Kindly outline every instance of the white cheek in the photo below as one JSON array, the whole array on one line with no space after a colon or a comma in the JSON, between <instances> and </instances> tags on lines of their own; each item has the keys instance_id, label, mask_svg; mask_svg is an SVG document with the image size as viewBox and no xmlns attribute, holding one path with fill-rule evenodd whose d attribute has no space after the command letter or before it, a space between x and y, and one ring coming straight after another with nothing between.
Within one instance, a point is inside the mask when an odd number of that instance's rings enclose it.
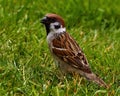
<instances>
[{"instance_id":1,"label":"white cheek","mask_svg":"<svg viewBox=\"0 0 120 96\"><path fill-rule=\"evenodd\" d=\"M54 25L51 24L50 26L50 30L54 30L54 28L55 30Z\"/></svg>"},{"instance_id":2,"label":"white cheek","mask_svg":"<svg viewBox=\"0 0 120 96\"><path fill-rule=\"evenodd\" d=\"M62 33L66 31L66 29L62 27L62 24L61 26L58 30L57 28L56 30L55 25L59 25L61 23L58 22L54 22L56 23L51 23L50 26L50 32L57 33Z\"/></svg>"},{"instance_id":3,"label":"white cheek","mask_svg":"<svg viewBox=\"0 0 120 96\"><path fill-rule=\"evenodd\" d=\"M54 25L59 25L61 23L57 22L52 23L50 24L51 26Z\"/></svg>"},{"instance_id":4,"label":"white cheek","mask_svg":"<svg viewBox=\"0 0 120 96\"><path fill-rule=\"evenodd\" d=\"M57 28L57 33L64 33L66 30L67 29L62 27L58 29Z\"/></svg>"},{"instance_id":5,"label":"white cheek","mask_svg":"<svg viewBox=\"0 0 120 96\"><path fill-rule=\"evenodd\" d=\"M55 25L59 25L59 22L55 22L50 24L50 29L52 30L56 30L55 27Z\"/></svg>"}]
</instances>

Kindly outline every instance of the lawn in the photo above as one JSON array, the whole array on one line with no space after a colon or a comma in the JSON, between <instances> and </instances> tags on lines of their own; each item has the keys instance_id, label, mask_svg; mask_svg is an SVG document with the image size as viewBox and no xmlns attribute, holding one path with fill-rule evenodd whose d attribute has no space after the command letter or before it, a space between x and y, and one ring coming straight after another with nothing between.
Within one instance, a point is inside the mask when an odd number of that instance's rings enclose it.
<instances>
[{"instance_id":1,"label":"lawn","mask_svg":"<svg viewBox=\"0 0 120 96\"><path fill-rule=\"evenodd\" d=\"M0 96L120 96L120 0L69 0L17 0L0 0ZM71 35L78 43L81 47L86 55L86 56L93 71L101 77L111 88L107 89L100 87L94 83L88 81L82 77L75 78L68 74L64 80L58 80L58 71L50 54L46 40L46 34L44 26L40 23L40 19L47 13L55 13L60 15L65 19L66 25L67 30Z\"/></svg>"}]
</instances>

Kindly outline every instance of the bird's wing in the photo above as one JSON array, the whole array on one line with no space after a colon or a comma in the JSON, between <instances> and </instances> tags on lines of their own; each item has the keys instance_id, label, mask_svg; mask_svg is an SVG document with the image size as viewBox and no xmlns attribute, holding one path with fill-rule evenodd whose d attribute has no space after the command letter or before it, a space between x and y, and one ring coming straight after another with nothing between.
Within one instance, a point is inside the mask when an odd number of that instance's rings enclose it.
<instances>
[{"instance_id":1,"label":"bird's wing","mask_svg":"<svg viewBox=\"0 0 120 96\"><path fill-rule=\"evenodd\" d=\"M71 65L69 66L75 67L73 68L79 69L84 72L91 73L91 70L90 70L88 62L84 54L77 43L76 42L69 34L65 32L66 33L63 33L53 40L52 43L53 47L52 48L52 52L60 59L69 64Z\"/></svg>"}]
</instances>

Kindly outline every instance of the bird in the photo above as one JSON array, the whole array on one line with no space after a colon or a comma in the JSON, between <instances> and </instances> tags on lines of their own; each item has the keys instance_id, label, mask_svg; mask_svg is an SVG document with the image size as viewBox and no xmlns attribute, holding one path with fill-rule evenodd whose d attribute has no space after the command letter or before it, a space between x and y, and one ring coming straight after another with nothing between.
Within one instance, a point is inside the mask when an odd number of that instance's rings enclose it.
<instances>
[{"instance_id":1,"label":"bird","mask_svg":"<svg viewBox=\"0 0 120 96\"><path fill-rule=\"evenodd\" d=\"M92 71L90 67L87 59L84 53L76 41L66 30L65 23L62 17L56 14L52 13L47 13L40 21L45 27L47 35L47 41L50 52L52 55L54 59L57 64L58 67L62 73L63 74L71 73L75 73L80 75L86 78L87 80L92 81L99 85L100 86L107 88L108 87L106 83L98 76L93 72Z\"/></svg>"}]
</instances>

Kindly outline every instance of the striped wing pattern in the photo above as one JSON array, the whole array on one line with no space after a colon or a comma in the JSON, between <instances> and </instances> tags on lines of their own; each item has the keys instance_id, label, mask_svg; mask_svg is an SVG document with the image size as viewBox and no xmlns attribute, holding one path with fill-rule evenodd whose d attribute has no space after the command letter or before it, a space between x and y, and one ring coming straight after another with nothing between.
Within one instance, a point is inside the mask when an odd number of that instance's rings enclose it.
<instances>
[{"instance_id":1,"label":"striped wing pattern","mask_svg":"<svg viewBox=\"0 0 120 96\"><path fill-rule=\"evenodd\" d=\"M89 73L91 73L91 70L90 70L88 62L84 54L79 46L73 38L66 32L64 33L63 33L58 36L56 37L58 38L53 39L52 44L53 45L52 50L53 54L55 55L60 59L71 66L77 69L79 69L84 72Z\"/></svg>"}]
</instances>

